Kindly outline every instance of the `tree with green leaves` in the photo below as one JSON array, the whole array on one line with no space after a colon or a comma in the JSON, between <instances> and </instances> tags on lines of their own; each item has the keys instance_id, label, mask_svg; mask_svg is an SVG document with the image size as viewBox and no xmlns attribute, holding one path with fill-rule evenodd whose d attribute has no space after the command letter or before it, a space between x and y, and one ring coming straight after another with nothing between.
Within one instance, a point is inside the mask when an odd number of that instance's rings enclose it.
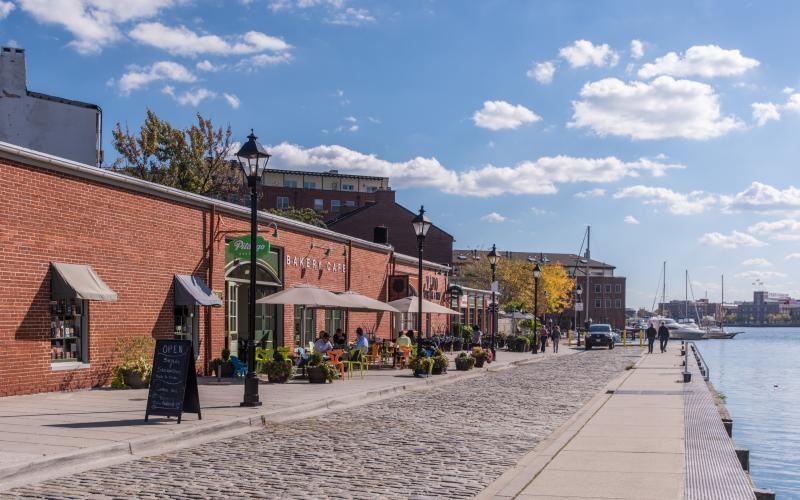
<instances>
[{"instance_id":1,"label":"tree with green leaves","mask_svg":"<svg viewBox=\"0 0 800 500\"><path fill-rule=\"evenodd\" d=\"M324 221L320 215L312 209L306 208L296 208L292 207L285 209L268 209L267 212L283 217L292 219L319 227L323 228L327 227Z\"/></svg>"},{"instance_id":2,"label":"tree with green leaves","mask_svg":"<svg viewBox=\"0 0 800 500\"><path fill-rule=\"evenodd\" d=\"M111 168L115 170L142 179L206 196L222 197L240 190L242 185L242 176L237 165L231 159L231 128L215 128L210 120L197 113L197 123L185 129L177 129L148 109L144 122L137 133L131 133L127 126L123 129L118 122L113 132L113 145L120 155Z\"/></svg>"}]
</instances>

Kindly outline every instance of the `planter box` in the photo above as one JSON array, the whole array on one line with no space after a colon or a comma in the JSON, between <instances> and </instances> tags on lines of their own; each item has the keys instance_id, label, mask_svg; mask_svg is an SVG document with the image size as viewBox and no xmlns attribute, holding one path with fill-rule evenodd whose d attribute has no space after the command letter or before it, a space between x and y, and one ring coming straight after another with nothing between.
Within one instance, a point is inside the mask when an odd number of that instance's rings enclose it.
<instances>
[{"instance_id":1,"label":"planter box","mask_svg":"<svg viewBox=\"0 0 800 500\"><path fill-rule=\"evenodd\" d=\"M125 385L133 389L140 389L148 387L148 386L143 379L141 374L139 372L129 371L122 372L122 377Z\"/></svg>"},{"instance_id":2,"label":"planter box","mask_svg":"<svg viewBox=\"0 0 800 500\"><path fill-rule=\"evenodd\" d=\"M307 376L310 383L314 383L323 384L327 382L324 369L320 367L317 366L313 367L306 367Z\"/></svg>"},{"instance_id":3,"label":"planter box","mask_svg":"<svg viewBox=\"0 0 800 500\"><path fill-rule=\"evenodd\" d=\"M233 377L234 373L234 365L230 362L225 362L220 365L216 369L220 371L219 376L222 377Z\"/></svg>"},{"instance_id":4,"label":"planter box","mask_svg":"<svg viewBox=\"0 0 800 500\"><path fill-rule=\"evenodd\" d=\"M414 376L416 377L423 378L427 378L428 374L429 373L425 370L415 370L414 372Z\"/></svg>"},{"instance_id":5,"label":"planter box","mask_svg":"<svg viewBox=\"0 0 800 500\"><path fill-rule=\"evenodd\" d=\"M483 359L476 359L475 363L475 367L478 368L479 368L483 367L485 362L485 358Z\"/></svg>"},{"instance_id":6,"label":"planter box","mask_svg":"<svg viewBox=\"0 0 800 500\"><path fill-rule=\"evenodd\" d=\"M431 375L440 375L444 373L443 370L443 368L438 368L434 366L431 373L433 374Z\"/></svg>"}]
</instances>

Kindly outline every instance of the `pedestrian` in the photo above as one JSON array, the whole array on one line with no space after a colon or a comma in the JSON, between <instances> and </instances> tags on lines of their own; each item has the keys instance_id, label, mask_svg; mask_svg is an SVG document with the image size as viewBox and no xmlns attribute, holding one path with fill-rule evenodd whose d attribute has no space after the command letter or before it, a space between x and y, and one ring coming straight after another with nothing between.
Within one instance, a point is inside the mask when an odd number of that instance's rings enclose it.
<instances>
[{"instance_id":1,"label":"pedestrian","mask_svg":"<svg viewBox=\"0 0 800 500\"><path fill-rule=\"evenodd\" d=\"M659 337L661 353L666 352L667 348L667 344L670 336L669 331L664 322L662 322L658 330L658 337Z\"/></svg>"},{"instance_id":2,"label":"pedestrian","mask_svg":"<svg viewBox=\"0 0 800 500\"><path fill-rule=\"evenodd\" d=\"M554 353L558 353L558 348L561 335L560 327L557 324L552 330L550 335Z\"/></svg>"},{"instance_id":3,"label":"pedestrian","mask_svg":"<svg viewBox=\"0 0 800 500\"><path fill-rule=\"evenodd\" d=\"M648 342L648 353L653 353L653 348L656 336L657 336L657 331L652 322L648 328L647 327L646 334Z\"/></svg>"},{"instance_id":4,"label":"pedestrian","mask_svg":"<svg viewBox=\"0 0 800 500\"><path fill-rule=\"evenodd\" d=\"M540 335L540 350L543 354L544 353L546 348L547 340L550 334L546 327L542 326L542 331Z\"/></svg>"},{"instance_id":5,"label":"pedestrian","mask_svg":"<svg viewBox=\"0 0 800 500\"><path fill-rule=\"evenodd\" d=\"M472 340L472 347L482 347L482 336L483 334L479 326L477 324L473 325Z\"/></svg>"}]
</instances>

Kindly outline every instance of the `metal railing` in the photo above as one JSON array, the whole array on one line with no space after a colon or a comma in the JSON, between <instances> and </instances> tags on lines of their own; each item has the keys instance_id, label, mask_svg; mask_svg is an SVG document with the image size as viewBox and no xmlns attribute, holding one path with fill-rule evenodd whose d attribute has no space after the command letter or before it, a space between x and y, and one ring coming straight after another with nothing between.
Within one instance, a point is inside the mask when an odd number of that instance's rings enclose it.
<instances>
[{"instance_id":1,"label":"metal railing","mask_svg":"<svg viewBox=\"0 0 800 500\"><path fill-rule=\"evenodd\" d=\"M710 368L702 356L702 355L694 342L686 342L691 348L693 353L699 369L704 379L704 380L708 381L710 376Z\"/></svg>"}]
</instances>

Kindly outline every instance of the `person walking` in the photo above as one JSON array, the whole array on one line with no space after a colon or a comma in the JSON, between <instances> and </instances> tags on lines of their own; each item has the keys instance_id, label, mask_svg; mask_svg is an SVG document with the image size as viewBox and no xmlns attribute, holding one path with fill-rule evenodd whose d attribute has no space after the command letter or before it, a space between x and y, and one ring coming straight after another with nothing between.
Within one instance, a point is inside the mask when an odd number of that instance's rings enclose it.
<instances>
[{"instance_id":1,"label":"person walking","mask_svg":"<svg viewBox=\"0 0 800 500\"><path fill-rule=\"evenodd\" d=\"M478 325L472 325L473 330L472 335L472 347L481 347L482 343L483 333Z\"/></svg>"},{"instance_id":2,"label":"person walking","mask_svg":"<svg viewBox=\"0 0 800 500\"><path fill-rule=\"evenodd\" d=\"M551 331L550 336L554 353L558 352L559 343L561 336L560 326L556 325Z\"/></svg>"},{"instance_id":3,"label":"person walking","mask_svg":"<svg viewBox=\"0 0 800 500\"><path fill-rule=\"evenodd\" d=\"M547 340L550 334L546 327L542 326L542 331L540 335L540 350L543 354L544 353L546 348Z\"/></svg>"},{"instance_id":4,"label":"person walking","mask_svg":"<svg viewBox=\"0 0 800 500\"><path fill-rule=\"evenodd\" d=\"M655 340L657 335L657 331L652 322L647 329L646 333L648 344L648 353L653 353L653 348Z\"/></svg>"},{"instance_id":5,"label":"person walking","mask_svg":"<svg viewBox=\"0 0 800 500\"><path fill-rule=\"evenodd\" d=\"M667 344L670 337L669 331L664 322L662 322L658 330L658 335L660 343L660 347L661 353L666 352L667 348Z\"/></svg>"}]
</instances>

